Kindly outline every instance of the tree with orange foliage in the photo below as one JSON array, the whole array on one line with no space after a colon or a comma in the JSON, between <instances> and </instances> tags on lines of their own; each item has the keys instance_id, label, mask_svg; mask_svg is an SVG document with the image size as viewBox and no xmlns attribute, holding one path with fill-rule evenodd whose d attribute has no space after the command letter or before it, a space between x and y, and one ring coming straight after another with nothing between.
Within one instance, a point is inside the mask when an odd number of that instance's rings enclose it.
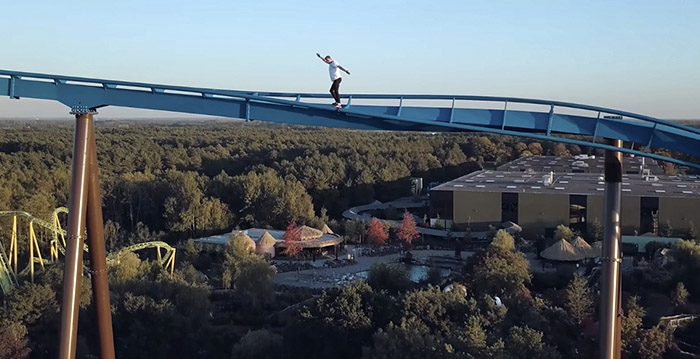
<instances>
[{"instance_id":1,"label":"tree with orange foliage","mask_svg":"<svg viewBox=\"0 0 700 359\"><path fill-rule=\"evenodd\" d=\"M282 238L284 241L285 248L283 254L289 257L295 257L300 254L303 248L300 242L300 238L299 233L297 229L297 225L295 221L291 220L288 225L285 233Z\"/></svg>"},{"instance_id":2,"label":"tree with orange foliage","mask_svg":"<svg viewBox=\"0 0 700 359\"><path fill-rule=\"evenodd\" d=\"M416 229L416 224L413 218L413 215L406 210L405 210L401 224L398 229L396 235L398 239L405 243L406 249L410 251L412 240L419 237L419 233Z\"/></svg>"},{"instance_id":3,"label":"tree with orange foliage","mask_svg":"<svg viewBox=\"0 0 700 359\"><path fill-rule=\"evenodd\" d=\"M375 246L379 246L384 245L388 237L388 236L383 224L375 217L373 217L368 229L367 236L371 245Z\"/></svg>"}]
</instances>

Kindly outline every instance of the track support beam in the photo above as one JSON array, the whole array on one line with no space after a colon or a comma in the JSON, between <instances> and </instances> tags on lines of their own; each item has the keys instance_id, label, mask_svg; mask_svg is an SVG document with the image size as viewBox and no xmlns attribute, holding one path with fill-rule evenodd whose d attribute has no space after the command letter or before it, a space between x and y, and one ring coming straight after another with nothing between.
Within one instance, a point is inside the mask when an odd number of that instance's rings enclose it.
<instances>
[{"instance_id":1,"label":"track support beam","mask_svg":"<svg viewBox=\"0 0 700 359\"><path fill-rule=\"evenodd\" d=\"M64 275L63 298L61 305L61 319L59 353L59 359L75 359L79 308L79 296L83 265L83 252L84 232L88 229L93 285L93 293L97 314L102 359L114 359L114 354L108 286L106 272L106 258L104 246L103 229L94 131L93 110L75 107L72 112L76 117L76 123L69 205L68 232Z\"/></svg>"},{"instance_id":2,"label":"track support beam","mask_svg":"<svg viewBox=\"0 0 700 359\"><path fill-rule=\"evenodd\" d=\"M620 225L621 192L622 178L622 153L618 151L606 150L605 159L605 213L604 234L602 252L601 298L600 319L600 346L602 359L619 359L621 354L620 336L621 332L621 317L622 313L620 299L620 290L621 286L620 269L621 258L620 253L620 242L621 238ZM609 144L618 148L622 147L622 140L610 140Z\"/></svg>"},{"instance_id":3,"label":"track support beam","mask_svg":"<svg viewBox=\"0 0 700 359\"><path fill-rule=\"evenodd\" d=\"M91 277L92 281L93 297L96 309L101 359L115 359L108 279L107 275L106 256L104 233L104 227L101 204L98 164L96 152L96 143L94 129L91 125L90 137L89 166L89 174L87 208L87 224L88 244L90 256L90 262L92 273Z\"/></svg>"}]
</instances>

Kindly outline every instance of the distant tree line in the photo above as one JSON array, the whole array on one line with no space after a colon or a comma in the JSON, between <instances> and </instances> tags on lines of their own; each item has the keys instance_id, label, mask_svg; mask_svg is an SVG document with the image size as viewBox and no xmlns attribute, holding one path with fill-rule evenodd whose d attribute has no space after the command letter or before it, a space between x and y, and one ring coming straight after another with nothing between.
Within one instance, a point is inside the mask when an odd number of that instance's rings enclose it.
<instances>
[{"instance_id":1,"label":"distant tree line","mask_svg":"<svg viewBox=\"0 0 700 359\"><path fill-rule=\"evenodd\" d=\"M374 132L252 124L194 124L183 126L158 126L130 123L126 126L102 125L98 121L97 140L103 198L103 209L112 246L120 246L162 233L181 238L199 236L240 226L270 226L281 228L291 219L306 225L322 216L339 219L342 211L351 206L378 199L384 201L410 194L408 176L424 177L424 183L447 180L480 168L485 162L502 163L521 156L560 152L559 145L526 141L512 137L461 133L434 135L422 133ZM0 210L24 210L46 220L55 207L67 205L68 199L73 131L71 127L34 122L30 125L6 126L0 134ZM563 148L574 153L573 146Z\"/></svg>"}]
</instances>

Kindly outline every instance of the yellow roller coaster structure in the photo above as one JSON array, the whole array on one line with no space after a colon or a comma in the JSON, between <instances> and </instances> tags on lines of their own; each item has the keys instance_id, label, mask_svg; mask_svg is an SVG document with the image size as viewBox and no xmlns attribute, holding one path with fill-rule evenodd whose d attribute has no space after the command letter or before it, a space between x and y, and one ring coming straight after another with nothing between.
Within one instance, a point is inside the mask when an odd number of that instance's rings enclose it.
<instances>
[{"instance_id":1,"label":"yellow roller coaster structure","mask_svg":"<svg viewBox=\"0 0 700 359\"><path fill-rule=\"evenodd\" d=\"M38 264L43 270L45 263L58 261L59 255L65 255L66 244L65 240L66 232L62 227L59 218L59 213L67 214L68 210L63 206L53 211L51 221L46 221L23 211L0 211L0 218L12 218L12 223L10 239L10 249L6 256L5 248L0 242L0 289L5 293L9 293L17 283L17 274L25 275L29 272L31 281L34 282L35 264ZM161 241L151 241L128 246L109 254L107 258L108 263L113 263L118 260L118 254L124 252L132 252L149 248L156 248L158 262L172 273L174 269L176 249ZM17 230L18 219L25 219L28 223L29 264L18 273L18 241L20 237ZM40 248L35 229L35 224L49 231L52 236L50 243L50 256L48 260L42 257ZM88 246L84 245L83 249L88 252Z\"/></svg>"}]
</instances>

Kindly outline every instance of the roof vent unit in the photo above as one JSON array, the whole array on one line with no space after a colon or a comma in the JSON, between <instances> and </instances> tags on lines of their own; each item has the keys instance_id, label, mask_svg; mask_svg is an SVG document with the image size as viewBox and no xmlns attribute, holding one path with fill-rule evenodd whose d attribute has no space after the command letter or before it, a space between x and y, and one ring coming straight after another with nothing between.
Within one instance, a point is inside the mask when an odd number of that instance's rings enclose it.
<instances>
[{"instance_id":1,"label":"roof vent unit","mask_svg":"<svg viewBox=\"0 0 700 359\"><path fill-rule=\"evenodd\" d=\"M543 175L542 180L542 182L544 186L548 186L552 185L554 181L554 177L553 172L549 171L551 172L548 174Z\"/></svg>"},{"instance_id":2,"label":"roof vent unit","mask_svg":"<svg viewBox=\"0 0 700 359\"><path fill-rule=\"evenodd\" d=\"M580 161L576 161L572 162L572 166L574 167L578 167L587 168L589 167L588 163L578 160Z\"/></svg>"}]
</instances>

